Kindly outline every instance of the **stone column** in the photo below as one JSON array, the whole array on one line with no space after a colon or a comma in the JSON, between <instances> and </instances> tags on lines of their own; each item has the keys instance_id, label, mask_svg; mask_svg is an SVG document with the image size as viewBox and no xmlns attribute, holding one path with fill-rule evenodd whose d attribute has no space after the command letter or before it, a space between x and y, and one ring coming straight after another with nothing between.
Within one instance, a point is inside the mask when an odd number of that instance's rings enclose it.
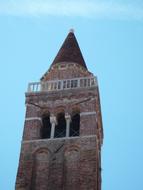
<instances>
[{"instance_id":1,"label":"stone column","mask_svg":"<svg viewBox=\"0 0 143 190\"><path fill-rule=\"evenodd\" d=\"M65 114L66 124L66 137L69 137L70 133L70 126L71 116L67 113Z\"/></svg>"},{"instance_id":2,"label":"stone column","mask_svg":"<svg viewBox=\"0 0 143 190\"><path fill-rule=\"evenodd\" d=\"M57 122L56 121L56 117L55 116L51 116L50 118L51 126L52 124L51 130L51 134L50 138L54 138L55 128Z\"/></svg>"}]
</instances>

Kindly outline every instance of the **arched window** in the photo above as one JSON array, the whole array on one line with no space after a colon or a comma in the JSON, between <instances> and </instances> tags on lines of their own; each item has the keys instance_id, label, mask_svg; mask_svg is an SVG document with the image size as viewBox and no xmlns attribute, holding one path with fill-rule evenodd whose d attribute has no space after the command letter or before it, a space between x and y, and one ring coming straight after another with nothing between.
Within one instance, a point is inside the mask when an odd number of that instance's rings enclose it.
<instances>
[{"instance_id":1,"label":"arched window","mask_svg":"<svg viewBox=\"0 0 143 190\"><path fill-rule=\"evenodd\" d=\"M71 119L70 128L70 136L79 136L80 126L80 114L79 113L75 113L75 115L74 113Z\"/></svg>"},{"instance_id":2,"label":"arched window","mask_svg":"<svg viewBox=\"0 0 143 190\"><path fill-rule=\"evenodd\" d=\"M49 138L50 138L51 132L51 126L50 119L50 115L48 114L49 115L44 115L42 118L42 122L41 133L41 137L42 139Z\"/></svg>"},{"instance_id":3,"label":"arched window","mask_svg":"<svg viewBox=\"0 0 143 190\"><path fill-rule=\"evenodd\" d=\"M65 113L59 113L57 117L57 124L55 128L55 133L54 137L57 138L65 137L66 135L66 126Z\"/></svg>"}]
</instances>

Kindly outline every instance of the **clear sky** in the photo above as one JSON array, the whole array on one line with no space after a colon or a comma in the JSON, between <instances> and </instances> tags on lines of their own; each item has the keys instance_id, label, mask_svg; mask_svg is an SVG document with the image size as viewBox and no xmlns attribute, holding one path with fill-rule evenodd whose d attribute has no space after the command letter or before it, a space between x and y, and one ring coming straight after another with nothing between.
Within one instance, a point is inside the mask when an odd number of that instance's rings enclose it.
<instances>
[{"instance_id":1,"label":"clear sky","mask_svg":"<svg viewBox=\"0 0 143 190\"><path fill-rule=\"evenodd\" d=\"M25 93L27 89L28 82L34 82L39 81L40 77L47 71L51 63L64 40L67 35L70 28L74 28L79 43L89 70L97 75L100 89L104 134L104 144L102 150L102 190L143 190L143 90L143 0L138 0L134 1L130 0L77 0L66 1L44 0L0 0L0 79L1 83L0 88L0 113L1 117L0 122L0 190L14 190L15 179L17 171L21 140L23 131L25 112Z\"/></svg>"}]
</instances>

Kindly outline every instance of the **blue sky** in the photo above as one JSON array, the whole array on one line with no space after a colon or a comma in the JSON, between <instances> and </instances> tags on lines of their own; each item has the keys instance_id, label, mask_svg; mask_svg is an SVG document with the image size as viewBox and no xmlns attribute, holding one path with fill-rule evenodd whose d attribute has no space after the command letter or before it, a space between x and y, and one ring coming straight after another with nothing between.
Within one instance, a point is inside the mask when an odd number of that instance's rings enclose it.
<instances>
[{"instance_id":1,"label":"blue sky","mask_svg":"<svg viewBox=\"0 0 143 190\"><path fill-rule=\"evenodd\" d=\"M38 81L49 67L56 54L67 34L70 28L74 28L79 43L89 70L97 75L100 89L102 112L104 132L105 137L102 152L102 190L139 190L143 189L143 182L142 178L143 174L143 109L142 111L143 103L142 99L143 95L143 84L142 86L143 75L143 2L139 0L134 1L130 0L123 1L123 0L102 1L94 0L64 1L20 0L0 0L0 78L1 82L0 113L1 117L0 124L1 133L0 134L0 151L1 157L0 168L0 189L5 190L14 190L15 179L17 171L19 155L25 115L25 93L27 89L28 82L34 81Z\"/></svg>"}]
</instances>

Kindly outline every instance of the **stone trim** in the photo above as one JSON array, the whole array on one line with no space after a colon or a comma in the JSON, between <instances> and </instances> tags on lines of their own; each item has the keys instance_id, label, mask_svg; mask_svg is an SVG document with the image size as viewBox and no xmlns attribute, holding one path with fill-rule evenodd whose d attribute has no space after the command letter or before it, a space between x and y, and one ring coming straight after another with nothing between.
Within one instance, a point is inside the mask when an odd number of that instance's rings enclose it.
<instances>
[{"instance_id":1,"label":"stone trim","mask_svg":"<svg viewBox=\"0 0 143 190\"><path fill-rule=\"evenodd\" d=\"M56 140L62 140L73 139L77 138L76 139L78 138L83 139L81 138L85 138L89 137L87 138L94 137L98 137L95 135L88 135L86 136L81 136L69 137L55 138L51 139L51 138L46 139L42 139L30 140L26 140L22 141L23 144L35 142L40 142L49 141L53 140L51 141Z\"/></svg>"},{"instance_id":2,"label":"stone trim","mask_svg":"<svg viewBox=\"0 0 143 190\"><path fill-rule=\"evenodd\" d=\"M80 115L81 116L93 115L97 115L96 114L95 110L94 112L81 112Z\"/></svg>"},{"instance_id":3,"label":"stone trim","mask_svg":"<svg viewBox=\"0 0 143 190\"><path fill-rule=\"evenodd\" d=\"M37 120L41 121L41 118L39 117L28 117L30 118L26 118L25 121L30 121Z\"/></svg>"}]
</instances>

